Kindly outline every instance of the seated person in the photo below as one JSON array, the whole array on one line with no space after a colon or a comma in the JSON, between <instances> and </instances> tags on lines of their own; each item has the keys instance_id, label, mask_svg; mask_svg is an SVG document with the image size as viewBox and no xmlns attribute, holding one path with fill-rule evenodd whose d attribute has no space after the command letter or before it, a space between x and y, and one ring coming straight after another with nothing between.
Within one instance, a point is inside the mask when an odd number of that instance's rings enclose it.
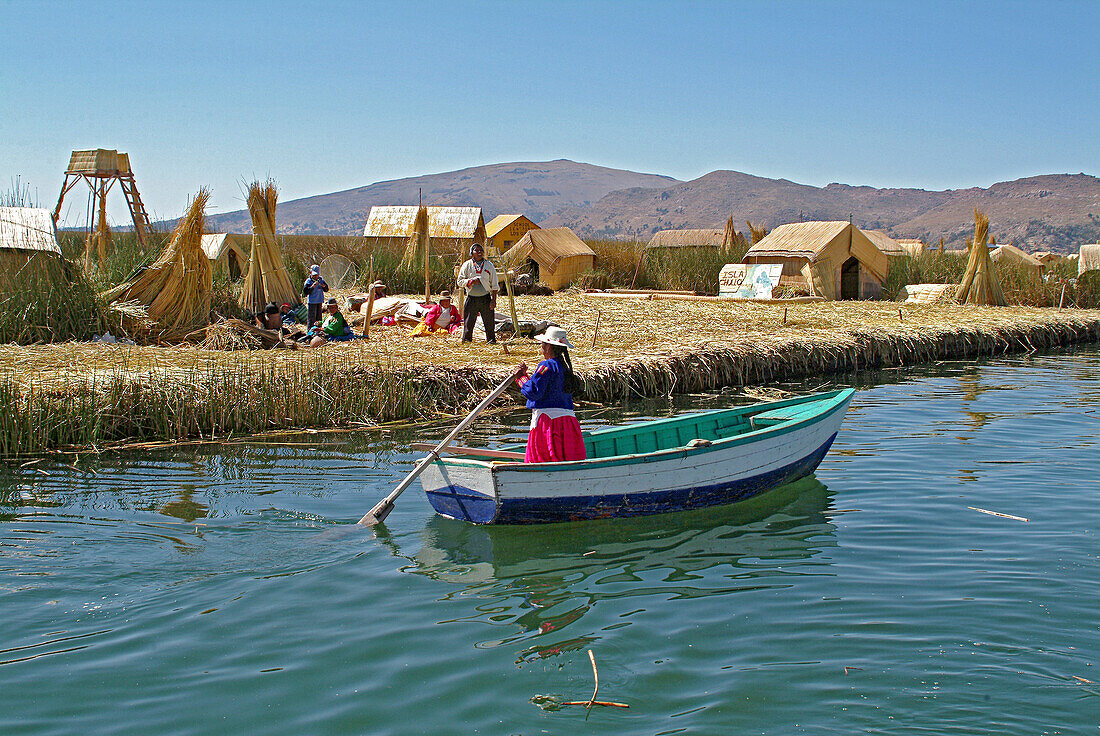
<instances>
[{"instance_id":1,"label":"seated person","mask_svg":"<svg viewBox=\"0 0 1100 736\"><path fill-rule=\"evenodd\" d=\"M451 302L451 295L449 291L442 291L438 299L438 303L431 305L420 323L415 327L409 336L416 336L432 334L449 334L454 332L460 327L461 315Z\"/></svg>"},{"instance_id":2,"label":"seated person","mask_svg":"<svg viewBox=\"0 0 1100 736\"><path fill-rule=\"evenodd\" d=\"M382 281L378 280L373 283L371 287L372 288L375 300L387 298L386 285Z\"/></svg>"},{"instance_id":3,"label":"seated person","mask_svg":"<svg viewBox=\"0 0 1100 736\"><path fill-rule=\"evenodd\" d=\"M314 327L309 331L313 333L310 343L310 347L316 347L325 344L329 339L338 338L343 338L348 331L348 324L340 311L336 298L329 298L324 305L324 316L319 329L315 332Z\"/></svg>"},{"instance_id":4,"label":"seated person","mask_svg":"<svg viewBox=\"0 0 1100 736\"><path fill-rule=\"evenodd\" d=\"M283 303L279 310L282 325L287 326L298 324L299 322L297 315L288 303Z\"/></svg>"},{"instance_id":5,"label":"seated person","mask_svg":"<svg viewBox=\"0 0 1100 736\"><path fill-rule=\"evenodd\" d=\"M255 315L254 320L255 325L261 329L280 332L282 324L279 307L274 302L267 304L263 312Z\"/></svg>"}]
</instances>

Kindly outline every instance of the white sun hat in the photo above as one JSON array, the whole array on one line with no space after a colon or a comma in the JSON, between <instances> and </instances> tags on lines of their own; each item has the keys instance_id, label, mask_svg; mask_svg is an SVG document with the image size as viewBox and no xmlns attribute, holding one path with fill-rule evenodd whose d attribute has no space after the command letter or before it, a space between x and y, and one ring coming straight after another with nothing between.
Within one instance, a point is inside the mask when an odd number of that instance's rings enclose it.
<instances>
[{"instance_id":1,"label":"white sun hat","mask_svg":"<svg viewBox=\"0 0 1100 736\"><path fill-rule=\"evenodd\" d=\"M562 347L571 348L575 347L569 341L565 329L551 325L542 334L535 336L535 340L540 342Z\"/></svg>"}]
</instances>

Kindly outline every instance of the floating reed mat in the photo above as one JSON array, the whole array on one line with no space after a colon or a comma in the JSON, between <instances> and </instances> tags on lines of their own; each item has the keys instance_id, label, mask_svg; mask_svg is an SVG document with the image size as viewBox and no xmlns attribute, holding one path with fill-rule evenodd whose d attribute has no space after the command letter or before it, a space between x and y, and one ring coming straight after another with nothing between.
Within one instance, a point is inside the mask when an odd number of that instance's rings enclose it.
<instances>
[{"instance_id":1,"label":"floating reed mat","mask_svg":"<svg viewBox=\"0 0 1100 736\"><path fill-rule=\"evenodd\" d=\"M178 224L167 247L157 260L143 269L131 280L106 292L103 296L109 301L145 304L153 335L169 340L180 337L209 321L212 285L212 265L200 245L205 223L205 209L210 193L203 187L192 201L187 214Z\"/></svg>"},{"instance_id":2,"label":"floating reed mat","mask_svg":"<svg viewBox=\"0 0 1100 736\"><path fill-rule=\"evenodd\" d=\"M275 214L277 203L277 190L274 182L270 180L264 184L255 181L249 186L247 204L253 227L253 235L249 263L240 298L241 307L253 313L260 313L268 302L295 304L300 301L297 291L286 269L275 235Z\"/></svg>"},{"instance_id":3,"label":"floating reed mat","mask_svg":"<svg viewBox=\"0 0 1100 736\"><path fill-rule=\"evenodd\" d=\"M152 367L139 371L118 371L69 376L65 383L16 380L12 375L0 375L0 459L39 454L60 450L90 448L98 450L121 444L262 433L278 429L310 426L323 427L366 426L406 419L431 420L441 412L467 411L484 393L477 376L451 371L364 367L345 359L301 352L296 359L275 364L223 359L217 362L180 367Z\"/></svg>"}]
</instances>

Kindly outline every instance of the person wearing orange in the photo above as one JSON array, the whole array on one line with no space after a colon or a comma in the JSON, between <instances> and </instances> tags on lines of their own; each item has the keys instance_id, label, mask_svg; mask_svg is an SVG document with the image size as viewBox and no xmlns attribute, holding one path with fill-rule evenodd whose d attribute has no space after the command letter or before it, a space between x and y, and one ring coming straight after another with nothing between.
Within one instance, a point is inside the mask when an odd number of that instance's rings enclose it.
<instances>
[{"instance_id":1,"label":"person wearing orange","mask_svg":"<svg viewBox=\"0 0 1100 736\"><path fill-rule=\"evenodd\" d=\"M448 334L455 332L461 325L461 318L458 311L451 302L451 295L449 291L442 291L437 303L429 307L422 320L410 334L410 336L416 336L441 333Z\"/></svg>"},{"instance_id":2,"label":"person wearing orange","mask_svg":"<svg viewBox=\"0 0 1100 736\"><path fill-rule=\"evenodd\" d=\"M580 386L573 371L568 349L572 346L564 329L553 326L534 338L542 344L543 360L529 376L526 363L519 364L514 375L528 408L532 409L532 417L524 462L533 463L584 460L587 456L580 426L575 414L572 395Z\"/></svg>"}]
</instances>

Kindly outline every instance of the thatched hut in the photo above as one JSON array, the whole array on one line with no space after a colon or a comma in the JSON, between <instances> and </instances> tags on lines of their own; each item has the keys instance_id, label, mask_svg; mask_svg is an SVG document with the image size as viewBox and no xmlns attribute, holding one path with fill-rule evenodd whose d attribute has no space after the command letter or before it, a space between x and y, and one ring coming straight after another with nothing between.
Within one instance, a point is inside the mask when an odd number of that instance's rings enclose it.
<instances>
[{"instance_id":1,"label":"thatched hut","mask_svg":"<svg viewBox=\"0 0 1100 736\"><path fill-rule=\"evenodd\" d=\"M1063 254L1055 253L1048 251L1041 251L1030 254L1040 262L1044 268L1059 264L1067 260Z\"/></svg>"},{"instance_id":2,"label":"thatched hut","mask_svg":"<svg viewBox=\"0 0 1100 736\"><path fill-rule=\"evenodd\" d=\"M56 228L50 211L43 208L23 207L0 207L0 286L6 289L18 282L26 283L28 272L43 273L51 265L62 261L62 253L58 242Z\"/></svg>"},{"instance_id":3,"label":"thatched hut","mask_svg":"<svg viewBox=\"0 0 1100 736\"><path fill-rule=\"evenodd\" d=\"M539 281L556 290L570 285L576 276L594 266L596 254L566 226L557 228L539 229L528 231L519 242L501 256L508 269L515 269L523 266L528 258L538 263Z\"/></svg>"},{"instance_id":4,"label":"thatched hut","mask_svg":"<svg viewBox=\"0 0 1100 736\"><path fill-rule=\"evenodd\" d=\"M909 255L909 252L903 247L901 243L880 230L861 230L877 248L890 258L904 257Z\"/></svg>"},{"instance_id":5,"label":"thatched hut","mask_svg":"<svg viewBox=\"0 0 1100 736\"><path fill-rule=\"evenodd\" d=\"M1085 244L1080 247L1077 260L1078 270L1078 274L1081 275L1088 271L1096 271L1100 270L1100 243L1094 244Z\"/></svg>"},{"instance_id":6,"label":"thatched hut","mask_svg":"<svg viewBox=\"0 0 1100 736\"><path fill-rule=\"evenodd\" d=\"M817 221L785 224L776 228L749 249L742 261L748 264L777 263L784 265L780 284L802 285L809 288L813 295L831 299L867 299L880 297L888 267L888 257L859 229L846 221Z\"/></svg>"},{"instance_id":7,"label":"thatched hut","mask_svg":"<svg viewBox=\"0 0 1100 736\"><path fill-rule=\"evenodd\" d=\"M434 254L457 254L467 252L474 242L485 244L486 230L481 207L427 207L429 224L430 252ZM371 208L364 231L363 245L368 248L390 248L396 253L403 253L413 230L419 206L375 206Z\"/></svg>"},{"instance_id":8,"label":"thatched hut","mask_svg":"<svg viewBox=\"0 0 1100 736\"><path fill-rule=\"evenodd\" d=\"M485 227L486 240L485 244L487 248L496 248L497 253L503 253L517 243L528 231L540 228L537 224L522 214L502 214L492 219Z\"/></svg>"},{"instance_id":9,"label":"thatched hut","mask_svg":"<svg viewBox=\"0 0 1100 736\"><path fill-rule=\"evenodd\" d=\"M657 231L644 250L649 251L657 249L683 249L718 250L724 246L725 230L721 229L683 229Z\"/></svg>"},{"instance_id":10,"label":"thatched hut","mask_svg":"<svg viewBox=\"0 0 1100 736\"><path fill-rule=\"evenodd\" d=\"M49 209L31 207L0 207L0 248L7 256L12 251L22 251L26 253L44 252L61 256L61 250L58 242L56 228Z\"/></svg>"},{"instance_id":11,"label":"thatched hut","mask_svg":"<svg viewBox=\"0 0 1100 736\"><path fill-rule=\"evenodd\" d=\"M924 242L919 239L903 239L895 239L898 244L903 248L908 256L915 258L921 257L926 246Z\"/></svg>"},{"instance_id":12,"label":"thatched hut","mask_svg":"<svg viewBox=\"0 0 1100 736\"><path fill-rule=\"evenodd\" d=\"M228 270L231 280L237 280L242 276L249 261L249 255L251 244L251 235L217 233L202 235L202 249L213 265L222 265Z\"/></svg>"},{"instance_id":13,"label":"thatched hut","mask_svg":"<svg viewBox=\"0 0 1100 736\"><path fill-rule=\"evenodd\" d=\"M990 258L992 262L1012 265L1025 268L1036 281L1041 277L1042 263L1035 257L1010 244L1004 244L990 251Z\"/></svg>"}]
</instances>

